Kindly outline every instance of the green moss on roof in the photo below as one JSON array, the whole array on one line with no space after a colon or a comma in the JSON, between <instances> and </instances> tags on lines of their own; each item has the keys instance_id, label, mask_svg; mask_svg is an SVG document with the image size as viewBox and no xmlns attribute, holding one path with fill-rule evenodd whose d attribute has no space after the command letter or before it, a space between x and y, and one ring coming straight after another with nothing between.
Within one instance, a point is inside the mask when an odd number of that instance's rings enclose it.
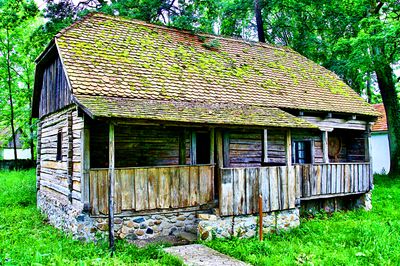
<instances>
[{"instance_id":1,"label":"green moss on roof","mask_svg":"<svg viewBox=\"0 0 400 266\"><path fill-rule=\"evenodd\" d=\"M91 95L156 100L172 100L189 102L196 101L202 102L265 106L309 110L375 115L374 109L368 105L353 91L335 75L329 71L287 48L279 48L262 44L249 43L239 40L208 36L204 39L190 33L130 20L98 14L94 14L57 36L57 43L75 95ZM219 49L208 49L202 46L205 41L210 42L214 41L220 43Z\"/></svg>"}]
</instances>

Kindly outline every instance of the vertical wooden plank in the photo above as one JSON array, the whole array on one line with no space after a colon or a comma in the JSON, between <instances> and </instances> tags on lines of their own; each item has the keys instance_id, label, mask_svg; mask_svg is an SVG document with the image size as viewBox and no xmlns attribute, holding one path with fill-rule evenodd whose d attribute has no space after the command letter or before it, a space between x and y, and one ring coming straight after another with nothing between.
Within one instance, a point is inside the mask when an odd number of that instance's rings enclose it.
<instances>
[{"instance_id":1,"label":"vertical wooden plank","mask_svg":"<svg viewBox=\"0 0 400 266\"><path fill-rule=\"evenodd\" d=\"M175 208L179 207L179 203L180 201L179 197L180 193L180 172L179 167L171 167L170 170L171 185L170 194L171 195L170 198L171 198L170 202L170 206L173 208Z\"/></svg>"},{"instance_id":2,"label":"vertical wooden plank","mask_svg":"<svg viewBox=\"0 0 400 266\"><path fill-rule=\"evenodd\" d=\"M189 201L190 206L194 206L198 204L199 200L199 170L197 166L194 166L190 167L190 173L189 190L190 194L189 195L190 200Z\"/></svg>"},{"instance_id":3,"label":"vertical wooden plank","mask_svg":"<svg viewBox=\"0 0 400 266\"><path fill-rule=\"evenodd\" d=\"M212 128L210 130L210 164L214 164L215 162L215 157L214 159L215 153L215 130L216 129Z\"/></svg>"},{"instance_id":4,"label":"vertical wooden plank","mask_svg":"<svg viewBox=\"0 0 400 266\"><path fill-rule=\"evenodd\" d=\"M300 165L295 165L295 171L296 189L296 194L295 196L296 200L296 204L300 203L300 199L302 196L302 181L303 177L302 166Z\"/></svg>"},{"instance_id":5,"label":"vertical wooden plank","mask_svg":"<svg viewBox=\"0 0 400 266\"><path fill-rule=\"evenodd\" d=\"M326 176L327 172L327 165L325 164L323 165L321 165L321 187L320 194L323 195L328 194L326 193L327 187L327 182L326 184L327 178L326 180L327 174Z\"/></svg>"},{"instance_id":6,"label":"vertical wooden plank","mask_svg":"<svg viewBox=\"0 0 400 266\"><path fill-rule=\"evenodd\" d=\"M213 186L212 171L212 167L210 166L200 166L199 169L199 204L205 204L211 202L213 198Z\"/></svg>"},{"instance_id":7,"label":"vertical wooden plank","mask_svg":"<svg viewBox=\"0 0 400 266\"><path fill-rule=\"evenodd\" d=\"M108 170L99 170L98 175L97 191L98 191L99 212L103 214L108 214L108 203L109 183L109 177Z\"/></svg>"},{"instance_id":8,"label":"vertical wooden plank","mask_svg":"<svg viewBox=\"0 0 400 266\"><path fill-rule=\"evenodd\" d=\"M241 214L242 208L241 204L240 206L241 201L240 196L241 198L241 187L239 187L239 182L241 178L240 173L243 170L241 169L236 168L232 170L233 179L232 177L233 187L233 215L237 215Z\"/></svg>"},{"instance_id":9,"label":"vertical wooden plank","mask_svg":"<svg viewBox=\"0 0 400 266\"><path fill-rule=\"evenodd\" d=\"M316 165L314 166L315 170L315 195L320 195L321 193L322 174L321 170L321 166L320 165Z\"/></svg>"},{"instance_id":10,"label":"vertical wooden plank","mask_svg":"<svg viewBox=\"0 0 400 266\"><path fill-rule=\"evenodd\" d=\"M196 159L197 153L197 143L196 132L194 131L193 130L190 136L190 159L191 165L195 165L197 162L197 157Z\"/></svg>"},{"instance_id":11,"label":"vertical wooden plank","mask_svg":"<svg viewBox=\"0 0 400 266\"><path fill-rule=\"evenodd\" d=\"M337 166L338 165L334 164L332 165L331 166L331 194L336 194L337 192L336 185L337 187Z\"/></svg>"},{"instance_id":12,"label":"vertical wooden plank","mask_svg":"<svg viewBox=\"0 0 400 266\"><path fill-rule=\"evenodd\" d=\"M223 141L221 129L217 129L215 130L216 140L216 170L214 171L216 174L216 184L218 192L216 190L216 197L221 198L222 193L221 190L222 183L221 179L222 179L221 175L222 171L220 171L221 167L222 169L224 164L223 159Z\"/></svg>"},{"instance_id":13,"label":"vertical wooden plank","mask_svg":"<svg viewBox=\"0 0 400 266\"><path fill-rule=\"evenodd\" d=\"M270 184L269 175L269 168L265 167L261 167L263 168L260 168L259 177L259 186L260 192L262 196L263 200L263 212L268 212L271 210L270 201Z\"/></svg>"},{"instance_id":14,"label":"vertical wooden plank","mask_svg":"<svg viewBox=\"0 0 400 266\"><path fill-rule=\"evenodd\" d=\"M270 197L271 207L271 211L279 210L279 199L278 180L278 168L276 167L271 167L270 169L269 167L270 179Z\"/></svg>"},{"instance_id":15,"label":"vertical wooden plank","mask_svg":"<svg viewBox=\"0 0 400 266\"><path fill-rule=\"evenodd\" d=\"M221 193L219 203L221 215L225 216L229 215L233 215L233 170L231 169L221 169L222 173L221 174L222 177L221 182Z\"/></svg>"},{"instance_id":16,"label":"vertical wooden plank","mask_svg":"<svg viewBox=\"0 0 400 266\"><path fill-rule=\"evenodd\" d=\"M342 179L343 175L341 164L337 164L336 167L336 193L341 193L342 191L342 187L343 187L342 183Z\"/></svg>"},{"instance_id":17,"label":"vertical wooden plank","mask_svg":"<svg viewBox=\"0 0 400 266\"><path fill-rule=\"evenodd\" d=\"M253 196L251 197L252 203L251 212L254 214L259 212L258 207L258 201L260 192L259 187L259 168L249 168L248 171L249 169L248 173L250 174L252 181L251 180Z\"/></svg>"},{"instance_id":18,"label":"vertical wooden plank","mask_svg":"<svg viewBox=\"0 0 400 266\"><path fill-rule=\"evenodd\" d=\"M331 194L332 192L332 165L327 164L326 167L326 194Z\"/></svg>"},{"instance_id":19,"label":"vertical wooden plank","mask_svg":"<svg viewBox=\"0 0 400 266\"><path fill-rule=\"evenodd\" d=\"M125 170L120 170L119 174L120 178L121 196L121 209L124 210L132 210L134 206L133 202L134 196L134 189L132 175L132 169L123 169Z\"/></svg>"},{"instance_id":20,"label":"vertical wooden plank","mask_svg":"<svg viewBox=\"0 0 400 266\"><path fill-rule=\"evenodd\" d=\"M148 208L148 191L147 184L148 186L147 177L147 169L143 168L136 168L135 171L135 207L136 211L145 210Z\"/></svg>"},{"instance_id":21,"label":"vertical wooden plank","mask_svg":"<svg viewBox=\"0 0 400 266\"><path fill-rule=\"evenodd\" d=\"M325 163L329 163L329 159L328 146L328 131L322 131L322 140L323 156L323 162Z\"/></svg>"},{"instance_id":22,"label":"vertical wooden plank","mask_svg":"<svg viewBox=\"0 0 400 266\"><path fill-rule=\"evenodd\" d=\"M362 175L362 164L358 164L357 167L357 172L355 176L355 179L354 184L355 182L354 192L358 192L359 190L359 185L360 175Z\"/></svg>"},{"instance_id":23,"label":"vertical wooden plank","mask_svg":"<svg viewBox=\"0 0 400 266\"><path fill-rule=\"evenodd\" d=\"M288 200L289 202L288 195L288 174L287 167L283 166L282 166L280 167L279 168L280 187L280 203L281 209L288 209L289 207Z\"/></svg>"},{"instance_id":24,"label":"vertical wooden plank","mask_svg":"<svg viewBox=\"0 0 400 266\"><path fill-rule=\"evenodd\" d=\"M230 151L230 141L229 132L224 132L223 137L223 157L224 167L230 167L230 155L229 157Z\"/></svg>"},{"instance_id":25,"label":"vertical wooden plank","mask_svg":"<svg viewBox=\"0 0 400 266\"><path fill-rule=\"evenodd\" d=\"M97 215L99 214L98 207L98 191L97 187L98 181L98 172L94 170L93 170L89 172L90 182L89 181L90 187L90 196L91 212L93 215Z\"/></svg>"},{"instance_id":26,"label":"vertical wooden plank","mask_svg":"<svg viewBox=\"0 0 400 266\"><path fill-rule=\"evenodd\" d=\"M174 168L167 167L163 167L158 169L158 200L157 202L158 208L169 208L171 205L171 196L170 198L171 192L170 193L172 181L171 176L175 173Z\"/></svg>"},{"instance_id":27,"label":"vertical wooden plank","mask_svg":"<svg viewBox=\"0 0 400 266\"><path fill-rule=\"evenodd\" d=\"M121 172L122 170L115 169L115 182L114 201L114 212L117 214L121 213L122 207L122 195L121 176ZM123 189L126 190L126 189L127 188Z\"/></svg>"},{"instance_id":28,"label":"vertical wooden plank","mask_svg":"<svg viewBox=\"0 0 400 266\"><path fill-rule=\"evenodd\" d=\"M265 129L263 131L263 148L262 150L263 154L262 159L264 163L268 163L268 131L269 130Z\"/></svg>"},{"instance_id":29,"label":"vertical wooden plank","mask_svg":"<svg viewBox=\"0 0 400 266\"><path fill-rule=\"evenodd\" d=\"M148 203L148 208L151 209L162 208L161 205L160 199L161 195L164 191L163 191L165 188L161 186L160 187L158 186L159 180L159 169L157 168L148 168L147 171L147 175Z\"/></svg>"},{"instance_id":30,"label":"vertical wooden plank","mask_svg":"<svg viewBox=\"0 0 400 266\"><path fill-rule=\"evenodd\" d=\"M190 184L189 186L190 174L190 168L188 167L182 167L180 168L179 177L180 181L179 182L179 196L180 194L179 201L179 206L181 207L185 207L189 206L190 200L189 196L190 194L190 189L189 191Z\"/></svg>"},{"instance_id":31,"label":"vertical wooden plank","mask_svg":"<svg viewBox=\"0 0 400 266\"><path fill-rule=\"evenodd\" d=\"M295 208L296 200L295 202L296 196L296 187L295 174L295 170L293 166L289 166L288 168L287 166L287 172L288 182L287 180L288 186L288 208Z\"/></svg>"},{"instance_id":32,"label":"vertical wooden plank","mask_svg":"<svg viewBox=\"0 0 400 266\"><path fill-rule=\"evenodd\" d=\"M245 176L245 180L246 184L245 186L246 190L245 199L245 205L246 209L245 210L245 214L251 214L253 209L253 199L254 195L253 188L254 176L251 175L251 173L249 173L249 168L244 168Z\"/></svg>"},{"instance_id":33,"label":"vertical wooden plank","mask_svg":"<svg viewBox=\"0 0 400 266\"><path fill-rule=\"evenodd\" d=\"M311 176L310 172L312 172L312 169L309 168L312 166L308 165L302 165L303 183L303 197L310 197L311 195L311 189L310 176Z\"/></svg>"}]
</instances>

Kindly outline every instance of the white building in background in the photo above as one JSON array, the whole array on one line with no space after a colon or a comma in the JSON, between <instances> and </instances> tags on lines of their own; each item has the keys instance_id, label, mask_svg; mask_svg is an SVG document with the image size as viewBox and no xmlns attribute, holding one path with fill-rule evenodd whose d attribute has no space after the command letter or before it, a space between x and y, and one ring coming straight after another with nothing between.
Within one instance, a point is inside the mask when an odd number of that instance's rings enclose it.
<instances>
[{"instance_id":1,"label":"white building in background","mask_svg":"<svg viewBox=\"0 0 400 266\"><path fill-rule=\"evenodd\" d=\"M7 129L4 129L0 130L0 160L14 160L14 153L12 137L11 132ZM20 138L22 133L22 131L18 129L16 133L17 159L31 159L31 154L30 149L23 149L22 146Z\"/></svg>"},{"instance_id":2,"label":"white building in background","mask_svg":"<svg viewBox=\"0 0 400 266\"><path fill-rule=\"evenodd\" d=\"M387 126L387 122L385 110L383 104L377 104L373 106L382 114L374 124L372 128L371 137L372 160L373 168L374 173L383 174L389 173L390 165L390 155L388 133Z\"/></svg>"}]
</instances>

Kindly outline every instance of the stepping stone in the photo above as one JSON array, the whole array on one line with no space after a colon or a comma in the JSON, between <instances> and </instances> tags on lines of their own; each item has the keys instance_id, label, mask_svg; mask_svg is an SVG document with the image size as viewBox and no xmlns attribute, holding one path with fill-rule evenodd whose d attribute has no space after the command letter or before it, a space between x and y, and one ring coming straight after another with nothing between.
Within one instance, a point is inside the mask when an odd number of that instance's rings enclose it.
<instances>
[{"instance_id":1,"label":"stepping stone","mask_svg":"<svg viewBox=\"0 0 400 266\"><path fill-rule=\"evenodd\" d=\"M182 259L185 264L189 266L217 265L230 266L245 266L250 265L243 262L223 254L205 246L200 244L191 244L193 245L178 246L166 248L163 250L170 254L178 257Z\"/></svg>"}]
</instances>

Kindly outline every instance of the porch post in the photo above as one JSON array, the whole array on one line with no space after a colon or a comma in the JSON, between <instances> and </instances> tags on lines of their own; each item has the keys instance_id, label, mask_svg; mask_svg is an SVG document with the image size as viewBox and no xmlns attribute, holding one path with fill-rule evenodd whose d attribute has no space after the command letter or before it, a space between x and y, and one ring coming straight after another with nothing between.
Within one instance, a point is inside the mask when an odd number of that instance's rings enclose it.
<instances>
[{"instance_id":1,"label":"porch post","mask_svg":"<svg viewBox=\"0 0 400 266\"><path fill-rule=\"evenodd\" d=\"M326 131L322 131L322 140L323 156L323 162L325 163L329 163L329 159L328 142L328 131L324 130Z\"/></svg>"},{"instance_id":2,"label":"porch post","mask_svg":"<svg viewBox=\"0 0 400 266\"><path fill-rule=\"evenodd\" d=\"M370 145L371 141L370 142L371 135L370 124L368 123L366 127L366 130L364 139L365 153L364 151L365 157L365 162L371 162L371 149Z\"/></svg>"},{"instance_id":3,"label":"porch post","mask_svg":"<svg viewBox=\"0 0 400 266\"><path fill-rule=\"evenodd\" d=\"M263 132L263 158L262 156L263 163L268 163L268 134L267 129L264 129Z\"/></svg>"},{"instance_id":4,"label":"porch post","mask_svg":"<svg viewBox=\"0 0 400 266\"><path fill-rule=\"evenodd\" d=\"M109 246L112 252L115 250L114 241L114 200L115 178L115 161L114 138L114 124L110 121L109 128L109 168L108 172L109 176L109 204L108 208L109 216Z\"/></svg>"},{"instance_id":5,"label":"porch post","mask_svg":"<svg viewBox=\"0 0 400 266\"><path fill-rule=\"evenodd\" d=\"M292 154L291 131L289 128L286 133L286 160L287 166L291 166L292 164Z\"/></svg>"},{"instance_id":6,"label":"porch post","mask_svg":"<svg viewBox=\"0 0 400 266\"><path fill-rule=\"evenodd\" d=\"M89 189L90 185L90 180L89 182L90 175L89 170L90 172L90 131L89 126L87 120L85 116L82 116L84 125L82 130L81 133L81 161L82 159L81 165L82 185L81 183L82 196L81 198L82 200L84 211L89 211L90 207L90 193Z\"/></svg>"},{"instance_id":7,"label":"porch post","mask_svg":"<svg viewBox=\"0 0 400 266\"><path fill-rule=\"evenodd\" d=\"M214 164L215 160L214 158L215 154L214 156L215 146L215 130L216 129L212 128L210 130L210 164Z\"/></svg>"},{"instance_id":8,"label":"porch post","mask_svg":"<svg viewBox=\"0 0 400 266\"><path fill-rule=\"evenodd\" d=\"M219 168L223 168L224 166L223 148L223 140L222 133L220 129L217 129L216 134L216 147L217 155L216 162Z\"/></svg>"}]
</instances>

